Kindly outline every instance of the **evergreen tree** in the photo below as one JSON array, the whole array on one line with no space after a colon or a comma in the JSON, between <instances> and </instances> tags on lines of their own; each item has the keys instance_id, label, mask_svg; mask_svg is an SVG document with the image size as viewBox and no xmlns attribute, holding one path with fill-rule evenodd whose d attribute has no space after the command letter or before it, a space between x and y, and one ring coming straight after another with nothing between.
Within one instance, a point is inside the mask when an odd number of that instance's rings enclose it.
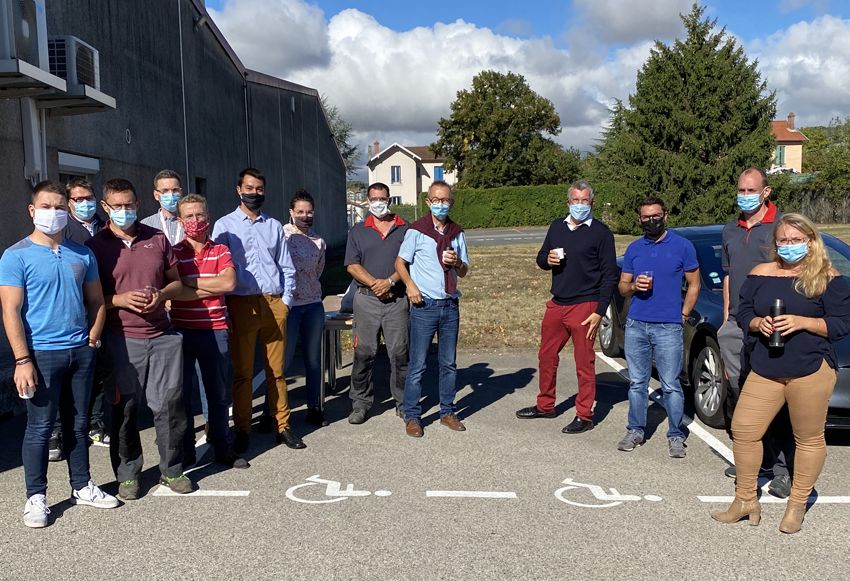
<instances>
[{"instance_id":1,"label":"evergreen tree","mask_svg":"<svg viewBox=\"0 0 850 581\"><path fill-rule=\"evenodd\" d=\"M356 163L359 157L358 145L349 143L353 136L353 128L350 122L346 121L339 112L338 107L329 103L323 94L321 97L321 104L326 116L332 135L344 162L347 176L353 176L357 171Z\"/></svg>"},{"instance_id":2,"label":"evergreen tree","mask_svg":"<svg viewBox=\"0 0 850 581\"><path fill-rule=\"evenodd\" d=\"M690 14L681 16L687 33L684 40L678 39L670 46L657 42L637 78L635 93L629 97L629 106L618 102L612 110L611 122L597 151L593 166L593 176L602 199L617 216L619 230L637 231L635 216L639 200L646 195L659 194L669 206L672 224L696 224L725 221L734 211L734 193L739 173L750 166L768 167L774 143L770 130L770 122L776 111L775 96L761 79L757 61L748 61L742 47L722 29L717 30L716 21L704 18L705 8L694 4Z\"/></svg>"},{"instance_id":3,"label":"evergreen tree","mask_svg":"<svg viewBox=\"0 0 850 581\"><path fill-rule=\"evenodd\" d=\"M575 150L566 151L546 136L560 134L560 120L552 103L532 90L522 75L484 70L473 79L471 90L460 90L451 106L451 116L439 120L438 139L430 148L446 157L445 169L456 171L462 186L475 188L514 185L533 185L563 183L574 178L579 171L580 157Z\"/></svg>"}]
</instances>

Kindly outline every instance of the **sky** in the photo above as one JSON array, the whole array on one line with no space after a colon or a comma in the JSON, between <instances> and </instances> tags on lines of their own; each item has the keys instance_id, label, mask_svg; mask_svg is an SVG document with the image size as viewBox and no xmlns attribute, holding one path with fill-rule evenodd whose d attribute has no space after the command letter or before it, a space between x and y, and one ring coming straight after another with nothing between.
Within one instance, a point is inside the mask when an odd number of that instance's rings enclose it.
<instances>
[{"instance_id":1,"label":"sky","mask_svg":"<svg viewBox=\"0 0 850 581\"><path fill-rule=\"evenodd\" d=\"M470 88L473 76L486 69L523 74L533 90L552 101L561 119L561 133L554 138L563 145L591 152L608 120L610 105L634 92L636 76L656 40L668 43L684 34L679 15L690 11L692 0L539 0L524 2L497 0L431 0L427 2L316 0L207 0L205 5L245 66L319 90L354 127L354 143L360 144L364 159L367 144L430 145L436 138L437 120L448 115L457 91ZM797 126L826 125L833 117L850 117L850 0L703 0L708 15L741 43L750 59L758 59L761 75L777 95L777 118L795 112Z\"/></svg>"}]
</instances>

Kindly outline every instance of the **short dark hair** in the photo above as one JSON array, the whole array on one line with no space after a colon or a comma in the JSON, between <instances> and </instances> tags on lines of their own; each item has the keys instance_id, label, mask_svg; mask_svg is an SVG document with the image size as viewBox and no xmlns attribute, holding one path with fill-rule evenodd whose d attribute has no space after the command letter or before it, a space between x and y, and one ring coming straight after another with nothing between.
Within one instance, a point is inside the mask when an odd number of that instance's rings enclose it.
<instances>
[{"instance_id":1,"label":"short dark hair","mask_svg":"<svg viewBox=\"0 0 850 581\"><path fill-rule=\"evenodd\" d=\"M253 177L263 182L264 186L266 182L266 177L258 170L254 168L249 167L242 170L239 174L238 179L237 186L241 186L243 181L244 177L249 176Z\"/></svg>"},{"instance_id":2,"label":"short dark hair","mask_svg":"<svg viewBox=\"0 0 850 581\"><path fill-rule=\"evenodd\" d=\"M444 180L436 180L432 182L428 189L428 194L435 187L444 187L449 190L453 197L454 193L452 186Z\"/></svg>"},{"instance_id":3,"label":"short dark hair","mask_svg":"<svg viewBox=\"0 0 850 581\"><path fill-rule=\"evenodd\" d=\"M384 183L380 182L376 182L369 185L367 189L367 199L369 194L372 190L385 191L389 197L390 192L390 188Z\"/></svg>"},{"instance_id":4,"label":"short dark hair","mask_svg":"<svg viewBox=\"0 0 850 581\"><path fill-rule=\"evenodd\" d=\"M72 178L65 186L65 190L66 194L70 199L71 190L75 188L82 188L87 189L90 193L94 194L93 186L91 182L84 178L76 177L78 178Z\"/></svg>"},{"instance_id":5,"label":"short dark hair","mask_svg":"<svg viewBox=\"0 0 850 581\"><path fill-rule=\"evenodd\" d=\"M182 217L182 207L187 204L194 203L201 203L208 212L208 208L207 199L203 196L194 193L190 193L178 199L177 206L177 212L178 216Z\"/></svg>"},{"instance_id":6,"label":"short dark hair","mask_svg":"<svg viewBox=\"0 0 850 581\"><path fill-rule=\"evenodd\" d=\"M768 176L764 170L758 167L752 166L742 171L741 176L749 174L756 173L760 175L762 182L762 188L769 186Z\"/></svg>"},{"instance_id":7,"label":"short dark hair","mask_svg":"<svg viewBox=\"0 0 850 581\"><path fill-rule=\"evenodd\" d=\"M132 193L135 200L138 199L136 191L132 183L128 180L120 178L114 178L116 179L111 179L105 182L103 188L103 195L105 200L110 193L124 192L128 191Z\"/></svg>"},{"instance_id":8,"label":"short dark hair","mask_svg":"<svg viewBox=\"0 0 850 581\"><path fill-rule=\"evenodd\" d=\"M45 180L38 183L33 187L31 199L34 203L39 193L44 192L62 195L67 200L68 196L61 184L50 180Z\"/></svg>"},{"instance_id":9,"label":"short dark hair","mask_svg":"<svg viewBox=\"0 0 850 581\"><path fill-rule=\"evenodd\" d=\"M305 189L299 188L291 199L290 205L290 209L294 209L297 202L302 201L309 202L315 209L315 204L314 199L310 193Z\"/></svg>"},{"instance_id":10,"label":"short dark hair","mask_svg":"<svg viewBox=\"0 0 850 581\"><path fill-rule=\"evenodd\" d=\"M656 196L646 196L640 203L638 209L640 213L640 208L645 207L643 206L659 205L664 213L667 213L667 209L666 205L662 199Z\"/></svg>"},{"instance_id":11,"label":"short dark hair","mask_svg":"<svg viewBox=\"0 0 850 581\"><path fill-rule=\"evenodd\" d=\"M169 169L164 169L158 172L154 178L153 183L154 188L156 189L158 181L162 179L175 179L179 182L182 188L182 181L181 177L179 173L173 170Z\"/></svg>"}]
</instances>

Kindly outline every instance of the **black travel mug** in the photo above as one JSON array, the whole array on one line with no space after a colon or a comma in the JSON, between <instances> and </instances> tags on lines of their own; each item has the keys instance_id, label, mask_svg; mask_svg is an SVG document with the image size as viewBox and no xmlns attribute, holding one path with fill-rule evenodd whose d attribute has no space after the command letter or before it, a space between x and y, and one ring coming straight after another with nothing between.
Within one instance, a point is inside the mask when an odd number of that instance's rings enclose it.
<instances>
[{"instance_id":1,"label":"black travel mug","mask_svg":"<svg viewBox=\"0 0 850 581\"><path fill-rule=\"evenodd\" d=\"M784 301L781 299L776 299L770 308L770 315L774 321L778 317L783 315L786 313ZM784 347L784 340L779 331L774 331L771 335L769 341L769 347L774 348L779 348Z\"/></svg>"}]
</instances>

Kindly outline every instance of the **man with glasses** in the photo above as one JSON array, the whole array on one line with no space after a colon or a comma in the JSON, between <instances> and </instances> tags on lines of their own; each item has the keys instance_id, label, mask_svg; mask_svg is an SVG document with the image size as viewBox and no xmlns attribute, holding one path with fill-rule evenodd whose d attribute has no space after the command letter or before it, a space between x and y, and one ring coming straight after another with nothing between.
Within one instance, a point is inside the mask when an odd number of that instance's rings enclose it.
<instances>
[{"instance_id":1,"label":"man with glasses","mask_svg":"<svg viewBox=\"0 0 850 581\"><path fill-rule=\"evenodd\" d=\"M630 378L627 433L617 446L620 451L632 451L644 443L648 402L648 385L654 361L662 387L662 404L668 414L668 453L671 458L685 458L685 436L682 426L684 410L684 396L679 379L684 357L683 326L695 304L700 290L699 265L694 246L690 241L666 228L667 209L663 201L656 197L647 197L641 203L639 209L639 222L644 235L630 244L625 253L619 284L619 291L625 298L631 298L625 332L625 352ZM687 291L683 301L682 294L683 278L687 284Z\"/></svg>"},{"instance_id":2,"label":"man with glasses","mask_svg":"<svg viewBox=\"0 0 850 581\"><path fill-rule=\"evenodd\" d=\"M582 433L593 428L593 407L595 399L596 383L594 342L599 324L610 303L617 281L617 269L613 234L606 225L592 217L593 189L587 181L582 180L572 184L568 190L569 213L565 219L558 218L551 224L537 257L537 264L541 269L552 271L551 299L547 304L541 327L541 345L539 351L539 392L536 405L516 411L516 416L521 419L552 418L556 416L556 382L560 353L568 341L572 338L578 383L578 393L575 401L576 417L561 431L568 434Z\"/></svg>"},{"instance_id":3,"label":"man with glasses","mask_svg":"<svg viewBox=\"0 0 850 581\"><path fill-rule=\"evenodd\" d=\"M354 356L349 395L352 402L352 410L347 421L352 424L361 424L365 422L374 401L373 365L379 345L380 335L383 334L390 365L389 389L394 401L396 413L401 418L408 363L408 317L409 305L404 288L395 272L395 261L408 227L403 219L389 210L390 193L387 184L375 182L366 189L370 213L364 221L353 226L349 231L344 262L348 272L356 281L357 291L354 297Z\"/></svg>"},{"instance_id":4,"label":"man with glasses","mask_svg":"<svg viewBox=\"0 0 850 581\"><path fill-rule=\"evenodd\" d=\"M456 390L456 356L459 327L459 299L461 294L457 287L458 278L465 277L469 269L469 257L462 227L450 219L448 215L454 200L452 188L446 181L436 180L430 187L428 193L429 214L413 223L405 235L396 263L396 271L405 285L408 299L412 305L410 315L410 359L404 394L404 418L407 436L420 437L424 435L421 423L421 385L426 366L427 355L434 335L438 336L438 390L440 406L440 423L453 431L465 431L465 427L456 415L454 402Z\"/></svg>"},{"instance_id":5,"label":"man with glasses","mask_svg":"<svg viewBox=\"0 0 850 581\"><path fill-rule=\"evenodd\" d=\"M171 245L173 246L184 239L185 233L177 214L177 204L182 195L182 180L178 173L169 169L164 169L157 174L154 179L153 197L159 203L160 207L156 213L141 220L142 224L162 231Z\"/></svg>"},{"instance_id":6,"label":"man with glasses","mask_svg":"<svg viewBox=\"0 0 850 581\"><path fill-rule=\"evenodd\" d=\"M152 412L160 461L161 484L180 494L192 492L192 482L183 474L183 439L186 428L186 419L182 403L182 338L173 330L164 306L165 301L176 298L183 289L172 248L161 231L139 223L136 219L139 203L133 184L123 179L112 179L104 184L102 206L109 216L109 225L86 243L96 256L107 309L107 317L103 342L112 367L112 383L106 391L113 403L110 448L113 466L119 485L118 496L125 500L137 500L140 492L139 480L144 463L138 424L140 406L143 398Z\"/></svg>"},{"instance_id":7,"label":"man with glasses","mask_svg":"<svg viewBox=\"0 0 850 581\"><path fill-rule=\"evenodd\" d=\"M757 265L772 260L773 231L774 224L783 215L769 199L771 191L765 171L752 167L741 173L738 180L736 201L740 212L739 216L725 224L722 233L722 266L725 275L723 281L724 323L718 331L718 341L729 387L726 402L727 429L731 427L731 419L748 370L747 356L744 350L744 335L735 318L740 297L740 290L751 270ZM789 415L786 406L777 415L764 437L764 457L760 475L773 477L767 490L773 495L784 499L790 495L791 481L791 469L795 449ZM731 478L736 476L735 466L730 466L724 473Z\"/></svg>"}]
</instances>

